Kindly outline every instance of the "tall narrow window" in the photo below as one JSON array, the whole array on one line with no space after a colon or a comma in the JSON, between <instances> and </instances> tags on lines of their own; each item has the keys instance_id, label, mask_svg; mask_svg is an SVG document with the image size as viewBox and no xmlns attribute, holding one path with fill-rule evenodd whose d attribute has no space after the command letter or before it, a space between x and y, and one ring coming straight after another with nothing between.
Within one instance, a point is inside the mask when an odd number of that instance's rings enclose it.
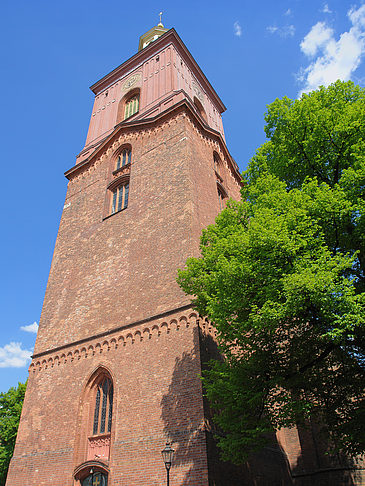
<instances>
[{"instance_id":1,"label":"tall narrow window","mask_svg":"<svg viewBox=\"0 0 365 486\"><path fill-rule=\"evenodd\" d=\"M214 163L214 170L219 173L220 159L217 153L215 151L213 155Z\"/></svg>"},{"instance_id":2,"label":"tall narrow window","mask_svg":"<svg viewBox=\"0 0 365 486\"><path fill-rule=\"evenodd\" d=\"M116 169L119 169L130 163L131 163L131 153L132 153L130 149L124 149L118 157L117 160Z\"/></svg>"},{"instance_id":3,"label":"tall narrow window","mask_svg":"<svg viewBox=\"0 0 365 486\"><path fill-rule=\"evenodd\" d=\"M198 111L200 115L204 120L206 123L207 121L207 116L203 106L201 102L195 97L194 98L194 104Z\"/></svg>"},{"instance_id":4,"label":"tall narrow window","mask_svg":"<svg viewBox=\"0 0 365 486\"><path fill-rule=\"evenodd\" d=\"M100 389L98 386L96 397L95 409L94 414L93 433L93 435L97 434L98 432L99 412L100 408Z\"/></svg>"},{"instance_id":5,"label":"tall narrow window","mask_svg":"<svg viewBox=\"0 0 365 486\"><path fill-rule=\"evenodd\" d=\"M93 435L104 434L106 431L106 423L107 425L107 432L111 431L112 414L113 392L113 386L111 380L106 377L97 385L97 390L95 402L95 406L93 428Z\"/></svg>"},{"instance_id":6,"label":"tall narrow window","mask_svg":"<svg viewBox=\"0 0 365 486\"><path fill-rule=\"evenodd\" d=\"M109 393L109 410L108 423L108 427L107 431L110 432L111 432L112 419L113 405L113 387L111 387L111 389Z\"/></svg>"},{"instance_id":7,"label":"tall narrow window","mask_svg":"<svg viewBox=\"0 0 365 486\"><path fill-rule=\"evenodd\" d=\"M223 210L225 206L224 203L224 199L225 199L224 195L218 186L218 190L219 206L220 210Z\"/></svg>"},{"instance_id":8,"label":"tall narrow window","mask_svg":"<svg viewBox=\"0 0 365 486\"><path fill-rule=\"evenodd\" d=\"M127 208L128 204L129 188L129 182L127 182L117 187L112 191L112 195L111 214L113 214L117 212Z\"/></svg>"},{"instance_id":9,"label":"tall narrow window","mask_svg":"<svg viewBox=\"0 0 365 486\"><path fill-rule=\"evenodd\" d=\"M125 108L124 119L126 119L130 117L139 111L139 95L134 95L133 97L126 101Z\"/></svg>"}]
</instances>

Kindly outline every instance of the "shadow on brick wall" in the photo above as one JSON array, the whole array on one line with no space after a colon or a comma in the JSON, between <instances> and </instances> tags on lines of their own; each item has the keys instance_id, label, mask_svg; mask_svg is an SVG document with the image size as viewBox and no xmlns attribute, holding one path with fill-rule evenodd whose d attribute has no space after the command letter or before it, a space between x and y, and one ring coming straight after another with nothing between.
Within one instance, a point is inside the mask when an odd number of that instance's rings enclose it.
<instances>
[{"instance_id":1,"label":"shadow on brick wall","mask_svg":"<svg viewBox=\"0 0 365 486\"><path fill-rule=\"evenodd\" d=\"M207 485L201 476L204 469L204 452L205 433L202 427L202 406L201 385L199 376L200 372L200 363L198 343L198 336L194 335L194 347L189 352L185 352L175 360L175 365L168 393L164 395L161 401L162 410L161 414L163 419L165 436L172 442L175 451L171 473L171 483L181 486L196 486ZM181 481L182 470L184 477ZM179 477L178 482L176 481L175 477Z\"/></svg>"},{"instance_id":2,"label":"shadow on brick wall","mask_svg":"<svg viewBox=\"0 0 365 486\"><path fill-rule=\"evenodd\" d=\"M294 484L291 477L289 465L285 454L277 441L274 431L269 439L269 445L265 447L258 453L252 454L249 460L240 467L221 461L219 455L219 450L214 439L214 435L218 432L215 428L212 418L212 414L207 400L204 396L204 407L207 426L207 443L209 462L209 466L210 486L239 486L243 485L262 486L290 486ZM203 371L207 366L210 359L221 359L216 342L211 336L200 333L200 345L201 367Z\"/></svg>"},{"instance_id":3,"label":"shadow on brick wall","mask_svg":"<svg viewBox=\"0 0 365 486\"><path fill-rule=\"evenodd\" d=\"M295 486L333 486L353 486L363 484L361 481L361 471L356 471L357 464L355 460L339 453L333 453L325 430L320 424L312 423L305 427L297 427L298 437L302 453L298 458L295 467L291 468Z\"/></svg>"},{"instance_id":4,"label":"shadow on brick wall","mask_svg":"<svg viewBox=\"0 0 365 486\"><path fill-rule=\"evenodd\" d=\"M202 399L202 388L199 376L207 361L212 358L218 356L216 343L211 337L203 334L196 327L194 338L194 348L176 359L173 375L168 391L161 400L162 414L165 435L173 442L173 447L175 451L173 467L171 471L171 483L181 486L234 486L248 485L263 486L282 486L293 485L285 455L273 435L272 445L264 449L258 454L254 455L248 463L241 467L219 460L219 453L214 438L214 430L208 403L206 399ZM183 469L185 471L183 479L176 480ZM208 465L206 461L206 453L208 457ZM174 474L176 479L173 483ZM202 419L204 413L204 422Z\"/></svg>"},{"instance_id":5,"label":"shadow on brick wall","mask_svg":"<svg viewBox=\"0 0 365 486\"><path fill-rule=\"evenodd\" d=\"M315 427L298 429L298 436L302 453L297 458L295 467L290 468L286 455L273 432L270 438L270 444L258 453L251 456L250 460L240 467L220 460L219 453L214 437L215 431L208 402L202 395L200 374L211 358L220 358L216 343L212 337L202 333L196 327L194 337L194 345L192 349L176 359L172 379L168 391L161 400L162 414L165 436L172 441L175 452L173 467L171 471L171 484L182 486L300 486L353 486L361 483L351 478L350 470L354 463L343 457L329 455L327 441L317 439L320 435ZM209 460L207 465L206 454Z\"/></svg>"}]
</instances>

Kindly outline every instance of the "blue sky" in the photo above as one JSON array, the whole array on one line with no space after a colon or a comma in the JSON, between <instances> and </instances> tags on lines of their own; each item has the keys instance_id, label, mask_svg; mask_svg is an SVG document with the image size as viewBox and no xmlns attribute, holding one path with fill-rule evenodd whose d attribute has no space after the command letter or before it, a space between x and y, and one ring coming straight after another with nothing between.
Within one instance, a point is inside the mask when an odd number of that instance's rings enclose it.
<instances>
[{"instance_id":1,"label":"blue sky","mask_svg":"<svg viewBox=\"0 0 365 486\"><path fill-rule=\"evenodd\" d=\"M62 174L75 163L75 156L83 148L94 97L88 87L134 54L137 50L139 36L158 22L158 13L162 9L164 26L175 28L227 107L223 118L228 148L240 167L244 169L255 150L265 140L263 131L265 107L277 97L297 98L302 92L339 79L350 79L365 87L365 1L330 0L326 2L315 0L207 1L170 2L163 0L155 3L150 1L124 2L111 0L107 2L68 0L61 2L3 0L0 39L2 114L0 125L2 157L1 163L2 187L1 194L1 278L0 391L5 391L19 381L25 381L42 305L59 222L66 192L66 180Z\"/></svg>"}]
</instances>

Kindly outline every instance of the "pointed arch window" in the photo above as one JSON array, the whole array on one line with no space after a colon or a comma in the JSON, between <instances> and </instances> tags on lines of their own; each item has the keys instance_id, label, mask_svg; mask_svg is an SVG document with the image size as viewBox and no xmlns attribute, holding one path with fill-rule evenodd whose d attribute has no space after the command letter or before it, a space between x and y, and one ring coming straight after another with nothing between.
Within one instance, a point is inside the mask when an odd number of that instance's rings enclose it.
<instances>
[{"instance_id":1,"label":"pointed arch window","mask_svg":"<svg viewBox=\"0 0 365 486\"><path fill-rule=\"evenodd\" d=\"M214 168L215 172L218 172L219 174L220 165L221 163L219 155L215 152L213 154Z\"/></svg>"},{"instance_id":2,"label":"pointed arch window","mask_svg":"<svg viewBox=\"0 0 365 486\"><path fill-rule=\"evenodd\" d=\"M223 182L222 173L222 162L220 157L217 152L214 151L213 154L214 171L218 181Z\"/></svg>"},{"instance_id":3,"label":"pointed arch window","mask_svg":"<svg viewBox=\"0 0 365 486\"><path fill-rule=\"evenodd\" d=\"M93 430L93 435L105 434L111 432L112 420L113 398L113 385L111 381L108 377L104 377L97 385L94 413Z\"/></svg>"},{"instance_id":4,"label":"pointed arch window","mask_svg":"<svg viewBox=\"0 0 365 486\"><path fill-rule=\"evenodd\" d=\"M207 122L207 117L206 113L202 104L198 99L199 98L194 97L194 101L193 99L194 104L197 109L198 112L205 122Z\"/></svg>"},{"instance_id":5,"label":"pointed arch window","mask_svg":"<svg viewBox=\"0 0 365 486\"><path fill-rule=\"evenodd\" d=\"M225 206L225 200L226 200L228 196L226 191L223 185L218 181L217 182L217 189L219 202L219 206L220 210L223 210Z\"/></svg>"}]
</instances>

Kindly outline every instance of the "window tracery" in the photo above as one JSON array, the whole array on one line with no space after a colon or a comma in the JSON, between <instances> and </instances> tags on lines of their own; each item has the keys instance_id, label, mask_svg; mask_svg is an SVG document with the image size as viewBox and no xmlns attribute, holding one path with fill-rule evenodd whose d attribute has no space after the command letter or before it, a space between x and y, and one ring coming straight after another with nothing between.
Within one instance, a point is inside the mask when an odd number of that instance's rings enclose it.
<instances>
[{"instance_id":1,"label":"window tracery","mask_svg":"<svg viewBox=\"0 0 365 486\"><path fill-rule=\"evenodd\" d=\"M108 377L104 377L102 381L97 385L97 389L95 401L94 415L93 428L93 435L102 434L111 431L112 419L113 395L113 386L111 381Z\"/></svg>"}]
</instances>

